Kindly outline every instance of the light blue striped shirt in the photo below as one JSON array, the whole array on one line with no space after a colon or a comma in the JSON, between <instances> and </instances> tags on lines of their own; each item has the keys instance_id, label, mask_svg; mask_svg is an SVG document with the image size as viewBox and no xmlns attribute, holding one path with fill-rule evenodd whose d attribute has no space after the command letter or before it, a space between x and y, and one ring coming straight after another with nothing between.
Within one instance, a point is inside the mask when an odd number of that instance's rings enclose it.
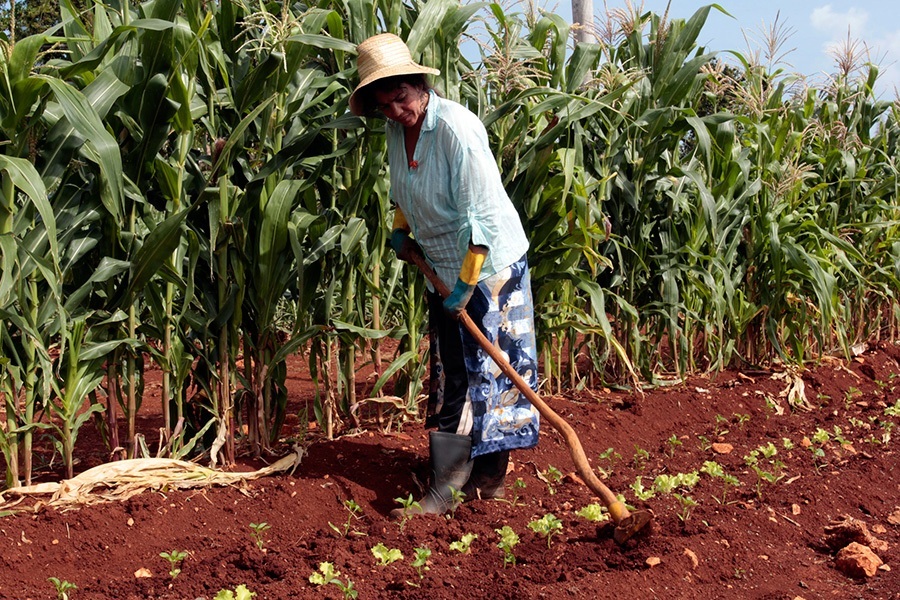
<instances>
[{"instance_id":1,"label":"light blue striped shirt","mask_svg":"<svg viewBox=\"0 0 900 600\"><path fill-rule=\"evenodd\" d=\"M403 212L417 241L440 278L452 289L456 283L461 266L470 243L488 247L488 253L480 277L484 279L506 268L524 255L529 245L518 215L503 186L498 167L489 146L486 129L478 117L460 104L440 97L432 91L413 159L417 167L411 167L406 156L403 125L387 121L386 130L392 199Z\"/></svg>"}]
</instances>

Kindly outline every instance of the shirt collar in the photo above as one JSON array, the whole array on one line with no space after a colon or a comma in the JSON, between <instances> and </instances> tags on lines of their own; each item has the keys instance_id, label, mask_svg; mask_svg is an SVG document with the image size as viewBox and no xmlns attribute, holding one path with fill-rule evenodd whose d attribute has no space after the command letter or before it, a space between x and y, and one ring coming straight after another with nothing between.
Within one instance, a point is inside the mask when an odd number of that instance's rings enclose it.
<instances>
[{"instance_id":1,"label":"shirt collar","mask_svg":"<svg viewBox=\"0 0 900 600\"><path fill-rule=\"evenodd\" d=\"M424 120L422 126L422 131L428 131L432 130L436 127L439 110L439 98L433 90L429 90L429 100Z\"/></svg>"}]
</instances>

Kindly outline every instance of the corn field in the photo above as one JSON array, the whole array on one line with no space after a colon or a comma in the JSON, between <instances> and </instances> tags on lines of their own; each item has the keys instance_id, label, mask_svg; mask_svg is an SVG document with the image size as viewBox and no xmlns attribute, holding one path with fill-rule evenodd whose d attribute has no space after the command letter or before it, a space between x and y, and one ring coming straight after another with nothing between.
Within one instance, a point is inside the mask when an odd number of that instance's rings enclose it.
<instances>
[{"instance_id":1,"label":"corn field","mask_svg":"<svg viewBox=\"0 0 900 600\"><path fill-rule=\"evenodd\" d=\"M350 116L347 101L355 83L355 45L385 30L402 36L420 62L441 69L434 86L483 117L507 188L528 232L544 391L590 385L651 385L692 373L780 361L792 367L832 353L849 356L857 343L895 338L900 317L900 208L896 205L900 103L876 99L877 66L837 61L834 79L815 88L756 53L730 52L734 66L696 43L713 4L682 20L632 8L606 14L593 43L572 44L570 26L557 15L528 8L441 0L323 0L317 4L179 0L89 2L84 13L60 0L60 25L39 36L0 41L0 394L4 403L0 434L7 486L31 482L34 436L51 436L71 475L79 428L92 419L112 450L131 457L151 454L137 423L148 369L161 369L164 436L157 454L178 458L205 451L214 465L233 461L238 443L260 455L276 444L286 413L286 357L302 351L317 384L315 417L329 436L349 428L351 408L390 389L414 413L423 391L424 280L385 248L392 215L380 122ZM372 363L380 378L357 398L359 362Z\"/></svg>"}]
</instances>

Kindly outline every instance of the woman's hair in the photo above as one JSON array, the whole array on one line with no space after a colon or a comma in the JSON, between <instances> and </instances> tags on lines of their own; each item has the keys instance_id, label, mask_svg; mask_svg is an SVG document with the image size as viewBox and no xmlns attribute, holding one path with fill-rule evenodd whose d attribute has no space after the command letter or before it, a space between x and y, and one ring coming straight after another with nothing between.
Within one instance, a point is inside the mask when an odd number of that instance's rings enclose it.
<instances>
[{"instance_id":1,"label":"woman's hair","mask_svg":"<svg viewBox=\"0 0 900 600\"><path fill-rule=\"evenodd\" d=\"M399 75L379 79L366 86L358 91L363 109L364 115L369 117L377 114L375 98L375 94L379 92L383 93L395 90L404 83L423 92L429 92L432 88L424 74L416 73L415 74Z\"/></svg>"}]
</instances>

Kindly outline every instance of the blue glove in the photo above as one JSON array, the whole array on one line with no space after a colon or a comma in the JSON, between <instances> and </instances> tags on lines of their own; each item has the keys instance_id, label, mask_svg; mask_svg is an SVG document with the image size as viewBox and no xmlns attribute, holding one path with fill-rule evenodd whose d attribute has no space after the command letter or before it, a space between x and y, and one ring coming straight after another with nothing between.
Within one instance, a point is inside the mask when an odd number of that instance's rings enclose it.
<instances>
[{"instance_id":1,"label":"blue glove","mask_svg":"<svg viewBox=\"0 0 900 600\"><path fill-rule=\"evenodd\" d=\"M449 313L457 318L464 309L474 293L485 258L487 251L480 251L478 247L471 245L464 258L457 282L453 290L443 302L444 309Z\"/></svg>"},{"instance_id":2,"label":"blue glove","mask_svg":"<svg viewBox=\"0 0 900 600\"><path fill-rule=\"evenodd\" d=\"M454 288L448 297L444 300L443 305L444 309L449 313L457 317L465 308L472 296L476 286L468 284L459 278Z\"/></svg>"},{"instance_id":3,"label":"blue glove","mask_svg":"<svg viewBox=\"0 0 900 600\"><path fill-rule=\"evenodd\" d=\"M398 258L406 262L412 262L412 254L424 255L421 248L416 241L412 239L407 231L400 229L394 229L391 234L390 243Z\"/></svg>"},{"instance_id":4,"label":"blue glove","mask_svg":"<svg viewBox=\"0 0 900 600\"><path fill-rule=\"evenodd\" d=\"M409 232L402 229L393 229L390 240L390 244L395 253L399 255L402 251L404 245L407 240L410 240Z\"/></svg>"}]
</instances>

